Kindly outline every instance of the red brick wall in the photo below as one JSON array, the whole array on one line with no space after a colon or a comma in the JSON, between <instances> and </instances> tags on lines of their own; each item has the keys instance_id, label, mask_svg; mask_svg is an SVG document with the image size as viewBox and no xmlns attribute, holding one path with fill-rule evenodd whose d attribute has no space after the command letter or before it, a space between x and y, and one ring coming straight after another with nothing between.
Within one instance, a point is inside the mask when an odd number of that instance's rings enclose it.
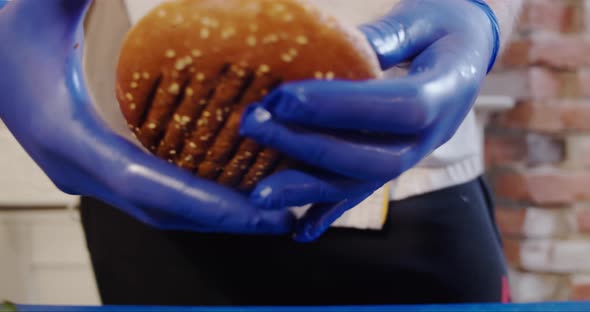
<instances>
[{"instance_id":1,"label":"red brick wall","mask_svg":"<svg viewBox=\"0 0 590 312\"><path fill-rule=\"evenodd\" d=\"M487 130L486 159L490 179L498 197L498 222L504 237L507 257L514 271L511 278L516 301L567 300L590 299L590 1L578 0L527 0L518 29L502 60L489 80L494 89L518 99L517 108L494 117Z\"/></svg>"}]
</instances>

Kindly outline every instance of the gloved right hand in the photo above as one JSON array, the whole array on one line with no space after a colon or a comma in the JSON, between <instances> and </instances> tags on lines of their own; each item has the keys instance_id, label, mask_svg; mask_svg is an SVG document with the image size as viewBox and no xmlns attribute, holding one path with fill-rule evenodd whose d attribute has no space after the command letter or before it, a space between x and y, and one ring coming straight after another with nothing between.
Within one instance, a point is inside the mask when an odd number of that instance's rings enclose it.
<instances>
[{"instance_id":1,"label":"gloved right hand","mask_svg":"<svg viewBox=\"0 0 590 312\"><path fill-rule=\"evenodd\" d=\"M83 43L82 20L91 0L12 0L0 12L0 117L22 146L60 190L70 194L91 196L117 207L140 221L160 229L248 234L280 234L290 232L294 221L292 214L286 211L263 211L253 206L245 196L222 186L198 178L145 152L116 134L99 118L88 94L81 69L81 59Z\"/></svg>"}]
</instances>

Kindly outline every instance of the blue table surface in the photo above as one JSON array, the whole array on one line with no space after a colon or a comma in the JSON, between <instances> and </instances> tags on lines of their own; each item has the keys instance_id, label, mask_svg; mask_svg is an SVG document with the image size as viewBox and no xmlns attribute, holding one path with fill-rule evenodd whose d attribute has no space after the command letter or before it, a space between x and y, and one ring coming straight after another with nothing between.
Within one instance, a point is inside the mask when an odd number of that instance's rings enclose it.
<instances>
[{"instance_id":1,"label":"blue table surface","mask_svg":"<svg viewBox=\"0 0 590 312\"><path fill-rule=\"evenodd\" d=\"M269 307L259 308L255 307L241 308L215 308L193 307L148 307L114 306L92 307L70 306L66 307L62 306L41 306L19 305L12 306L4 305L0 305L0 312L8 312L12 311L25 312L145 312L250 312L259 311L268 312L345 312L381 312L385 311L424 312L447 312L455 311L459 312L464 311L487 312L497 311L504 312L552 312L554 311L565 312L569 311L574 312L590 311L590 302L569 302L565 303L514 304L507 305L493 304L435 305L399 306L335 307Z\"/></svg>"}]
</instances>

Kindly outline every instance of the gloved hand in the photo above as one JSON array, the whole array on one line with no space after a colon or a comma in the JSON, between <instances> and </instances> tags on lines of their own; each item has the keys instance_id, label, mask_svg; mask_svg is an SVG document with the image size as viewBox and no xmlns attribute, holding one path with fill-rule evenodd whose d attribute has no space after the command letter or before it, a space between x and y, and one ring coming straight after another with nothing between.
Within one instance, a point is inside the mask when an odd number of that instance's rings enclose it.
<instances>
[{"instance_id":1,"label":"gloved hand","mask_svg":"<svg viewBox=\"0 0 590 312\"><path fill-rule=\"evenodd\" d=\"M411 168L451 138L471 109L486 75L493 65L500 46L499 28L495 15L482 0L402 0L390 13L378 21L360 27L374 48L384 70L410 60L408 76L396 79L360 82L338 81L309 81L287 84L273 92L259 104L252 106L244 116L241 133L315 167L322 171L286 171L270 177L261 183L252 195L255 202L267 208L306 205L310 203L324 203L309 211L297 227L297 239L301 241L313 241L347 210L355 206L384 184Z\"/></svg>"},{"instance_id":2,"label":"gloved hand","mask_svg":"<svg viewBox=\"0 0 590 312\"><path fill-rule=\"evenodd\" d=\"M292 229L294 217L287 211L261 211L244 196L219 185L196 178L192 175L145 152L113 132L97 114L87 91L81 67L83 41L82 20L91 0L12 0L0 12L0 117L27 152L61 190L70 194L91 196L113 205L141 221L160 229L253 234L276 234L289 233Z\"/></svg>"}]
</instances>

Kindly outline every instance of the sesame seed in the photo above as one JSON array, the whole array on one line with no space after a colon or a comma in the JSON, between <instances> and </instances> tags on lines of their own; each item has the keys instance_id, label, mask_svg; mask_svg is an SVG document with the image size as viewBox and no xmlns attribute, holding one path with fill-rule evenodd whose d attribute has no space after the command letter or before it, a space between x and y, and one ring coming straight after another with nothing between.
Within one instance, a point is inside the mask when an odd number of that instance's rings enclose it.
<instances>
[{"instance_id":1,"label":"sesame seed","mask_svg":"<svg viewBox=\"0 0 590 312\"><path fill-rule=\"evenodd\" d=\"M176 52L174 50L170 49L168 49L167 51L166 49L165 56L168 58L174 58L176 56Z\"/></svg>"},{"instance_id":2,"label":"sesame seed","mask_svg":"<svg viewBox=\"0 0 590 312\"><path fill-rule=\"evenodd\" d=\"M281 58L283 61L288 63L293 61L293 57L291 55L287 54L283 54L281 57Z\"/></svg>"},{"instance_id":3,"label":"sesame seed","mask_svg":"<svg viewBox=\"0 0 590 312\"><path fill-rule=\"evenodd\" d=\"M141 74L139 72L135 72L134 74L133 72L133 79L135 80L139 80L141 78Z\"/></svg>"},{"instance_id":4,"label":"sesame seed","mask_svg":"<svg viewBox=\"0 0 590 312\"><path fill-rule=\"evenodd\" d=\"M192 89L194 88L188 87L185 92L187 96L193 96L194 94L194 90Z\"/></svg>"},{"instance_id":5,"label":"sesame seed","mask_svg":"<svg viewBox=\"0 0 590 312\"><path fill-rule=\"evenodd\" d=\"M197 126L200 127L204 125L205 124L205 120L203 119L199 119L197 122Z\"/></svg>"},{"instance_id":6,"label":"sesame seed","mask_svg":"<svg viewBox=\"0 0 590 312\"><path fill-rule=\"evenodd\" d=\"M286 22L290 22L293 21L294 18L292 14L290 13L288 13L283 16L283 20Z\"/></svg>"},{"instance_id":7,"label":"sesame seed","mask_svg":"<svg viewBox=\"0 0 590 312\"><path fill-rule=\"evenodd\" d=\"M193 57L197 57L197 58L201 56L202 54L202 52L201 51L197 49L193 49L191 52L191 53Z\"/></svg>"},{"instance_id":8,"label":"sesame seed","mask_svg":"<svg viewBox=\"0 0 590 312\"><path fill-rule=\"evenodd\" d=\"M197 147L197 146L194 142L190 142L189 145L190 148L192 149L196 149Z\"/></svg>"},{"instance_id":9,"label":"sesame seed","mask_svg":"<svg viewBox=\"0 0 590 312\"><path fill-rule=\"evenodd\" d=\"M168 159L169 164L170 163L173 163L173 159Z\"/></svg>"},{"instance_id":10,"label":"sesame seed","mask_svg":"<svg viewBox=\"0 0 590 312\"><path fill-rule=\"evenodd\" d=\"M256 175L258 177L263 176L263 172L257 172Z\"/></svg>"},{"instance_id":11,"label":"sesame seed","mask_svg":"<svg viewBox=\"0 0 590 312\"><path fill-rule=\"evenodd\" d=\"M246 152L245 155L245 156L250 157L254 155L250 152Z\"/></svg>"},{"instance_id":12,"label":"sesame seed","mask_svg":"<svg viewBox=\"0 0 590 312\"><path fill-rule=\"evenodd\" d=\"M290 48L292 49L289 49L288 53L293 56L295 56L299 53L298 52L296 49Z\"/></svg>"},{"instance_id":13,"label":"sesame seed","mask_svg":"<svg viewBox=\"0 0 590 312\"><path fill-rule=\"evenodd\" d=\"M165 17L166 17L167 13L166 11L161 9L162 10L159 10L157 14L158 14L158 16L162 18Z\"/></svg>"},{"instance_id":14,"label":"sesame seed","mask_svg":"<svg viewBox=\"0 0 590 312\"><path fill-rule=\"evenodd\" d=\"M301 35L296 38L296 42L301 45L304 45L308 43L308 38L305 36Z\"/></svg>"},{"instance_id":15,"label":"sesame seed","mask_svg":"<svg viewBox=\"0 0 590 312\"><path fill-rule=\"evenodd\" d=\"M326 74L326 78L329 80L333 80L335 76L333 72L329 72Z\"/></svg>"},{"instance_id":16,"label":"sesame seed","mask_svg":"<svg viewBox=\"0 0 590 312\"><path fill-rule=\"evenodd\" d=\"M192 119L188 116L183 116L181 120L181 123L184 125L188 124Z\"/></svg>"},{"instance_id":17,"label":"sesame seed","mask_svg":"<svg viewBox=\"0 0 590 312\"><path fill-rule=\"evenodd\" d=\"M317 71L316 73L315 71L315 78L318 79L322 79L324 76L322 72Z\"/></svg>"},{"instance_id":18,"label":"sesame seed","mask_svg":"<svg viewBox=\"0 0 590 312\"><path fill-rule=\"evenodd\" d=\"M202 73L197 73L197 75L195 76L198 81L204 81L205 79L205 75Z\"/></svg>"},{"instance_id":19,"label":"sesame seed","mask_svg":"<svg viewBox=\"0 0 590 312\"><path fill-rule=\"evenodd\" d=\"M270 71L270 67L268 65L264 64L263 64L259 67L259 71L263 73L268 73Z\"/></svg>"},{"instance_id":20,"label":"sesame seed","mask_svg":"<svg viewBox=\"0 0 590 312\"><path fill-rule=\"evenodd\" d=\"M272 34L267 36L263 39L263 43L267 44L268 43L272 43L277 42L279 38L278 35L274 34Z\"/></svg>"},{"instance_id":21,"label":"sesame seed","mask_svg":"<svg viewBox=\"0 0 590 312\"><path fill-rule=\"evenodd\" d=\"M192 155L187 155L189 156L186 156L184 160L187 162L188 162L192 161L193 157Z\"/></svg>"},{"instance_id":22,"label":"sesame seed","mask_svg":"<svg viewBox=\"0 0 590 312\"><path fill-rule=\"evenodd\" d=\"M179 123L181 119L180 115L176 114L175 113L173 117L174 121L175 121Z\"/></svg>"},{"instance_id":23,"label":"sesame seed","mask_svg":"<svg viewBox=\"0 0 590 312\"><path fill-rule=\"evenodd\" d=\"M209 29L207 28L202 28L200 32L200 34L201 38L206 39L209 37L210 33Z\"/></svg>"},{"instance_id":24,"label":"sesame seed","mask_svg":"<svg viewBox=\"0 0 590 312\"><path fill-rule=\"evenodd\" d=\"M186 65L189 65L193 63L193 60L191 56L185 56L184 61Z\"/></svg>"},{"instance_id":25,"label":"sesame seed","mask_svg":"<svg viewBox=\"0 0 590 312\"><path fill-rule=\"evenodd\" d=\"M221 34L222 38L223 39L227 39L235 35L236 31L234 27L226 27L228 28L223 29Z\"/></svg>"},{"instance_id":26,"label":"sesame seed","mask_svg":"<svg viewBox=\"0 0 590 312\"><path fill-rule=\"evenodd\" d=\"M204 17L202 18L201 19L201 23L206 26L210 26L214 28L218 27L219 26L219 22L216 20L208 17Z\"/></svg>"},{"instance_id":27,"label":"sesame seed","mask_svg":"<svg viewBox=\"0 0 590 312\"><path fill-rule=\"evenodd\" d=\"M286 9L285 5L281 3L278 3L274 5L273 9L276 11L281 12L285 10Z\"/></svg>"},{"instance_id":28,"label":"sesame seed","mask_svg":"<svg viewBox=\"0 0 590 312\"><path fill-rule=\"evenodd\" d=\"M229 171L227 171L226 175L229 176L233 176L233 172Z\"/></svg>"},{"instance_id":29,"label":"sesame seed","mask_svg":"<svg viewBox=\"0 0 590 312\"><path fill-rule=\"evenodd\" d=\"M210 21L209 17L204 17L202 18L201 19L201 23L204 25L209 25Z\"/></svg>"},{"instance_id":30,"label":"sesame seed","mask_svg":"<svg viewBox=\"0 0 590 312\"><path fill-rule=\"evenodd\" d=\"M179 15L177 16L176 17L174 21L174 24L178 25L183 23L184 21L184 20L183 16Z\"/></svg>"},{"instance_id":31,"label":"sesame seed","mask_svg":"<svg viewBox=\"0 0 590 312\"><path fill-rule=\"evenodd\" d=\"M204 135L206 136L202 136L201 139L200 137L201 141L208 141L210 136L208 135Z\"/></svg>"},{"instance_id":32,"label":"sesame seed","mask_svg":"<svg viewBox=\"0 0 590 312\"><path fill-rule=\"evenodd\" d=\"M216 112L217 115L222 115L223 113L222 109L217 109Z\"/></svg>"},{"instance_id":33,"label":"sesame seed","mask_svg":"<svg viewBox=\"0 0 590 312\"><path fill-rule=\"evenodd\" d=\"M207 100L203 99L202 98L199 102L200 105L203 106L207 104Z\"/></svg>"},{"instance_id":34,"label":"sesame seed","mask_svg":"<svg viewBox=\"0 0 590 312\"><path fill-rule=\"evenodd\" d=\"M247 44L250 46L255 46L257 42L257 41L256 37L252 36L249 36L247 39Z\"/></svg>"},{"instance_id":35,"label":"sesame seed","mask_svg":"<svg viewBox=\"0 0 590 312\"><path fill-rule=\"evenodd\" d=\"M143 78L146 80L148 80L150 78L150 74L148 72L144 72L143 74Z\"/></svg>"},{"instance_id":36,"label":"sesame seed","mask_svg":"<svg viewBox=\"0 0 590 312\"><path fill-rule=\"evenodd\" d=\"M126 98L130 101L132 101L134 98L132 94L130 93L126 93Z\"/></svg>"},{"instance_id":37,"label":"sesame seed","mask_svg":"<svg viewBox=\"0 0 590 312\"><path fill-rule=\"evenodd\" d=\"M129 104L131 105L129 106L131 110L136 110L136 104L135 103L131 103L133 104Z\"/></svg>"},{"instance_id":38,"label":"sesame seed","mask_svg":"<svg viewBox=\"0 0 590 312\"><path fill-rule=\"evenodd\" d=\"M157 127L155 123L150 123L148 126L148 128L153 130L154 129Z\"/></svg>"},{"instance_id":39,"label":"sesame seed","mask_svg":"<svg viewBox=\"0 0 590 312\"><path fill-rule=\"evenodd\" d=\"M138 83L136 82L132 82L130 85L131 88L134 89L138 88Z\"/></svg>"},{"instance_id":40,"label":"sesame seed","mask_svg":"<svg viewBox=\"0 0 590 312\"><path fill-rule=\"evenodd\" d=\"M210 117L211 115L212 114L208 111L204 111L206 112L203 112L203 116L206 117Z\"/></svg>"},{"instance_id":41,"label":"sesame seed","mask_svg":"<svg viewBox=\"0 0 590 312\"><path fill-rule=\"evenodd\" d=\"M169 93L174 94L178 94L180 90L180 85L177 83L172 83L169 88L168 91Z\"/></svg>"},{"instance_id":42,"label":"sesame seed","mask_svg":"<svg viewBox=\"0 0 590 312\"><path fill-rule=\"evenodd\" d=\"M176 155L177 153L177 151L176 150L172 150L168 153L171 155Z\"/></svg>"},{"instance_id":43,"label":"sesame seed","mask_svg":"<svg viewBox=\"0 0 590 312\"><path fill-rule=\"evenodd\" d=\"M185 63L184 59L180 59L176 62L175 66L176 70L181 71L185 69L187 64Z\"/></svg>"}]
</instances>

